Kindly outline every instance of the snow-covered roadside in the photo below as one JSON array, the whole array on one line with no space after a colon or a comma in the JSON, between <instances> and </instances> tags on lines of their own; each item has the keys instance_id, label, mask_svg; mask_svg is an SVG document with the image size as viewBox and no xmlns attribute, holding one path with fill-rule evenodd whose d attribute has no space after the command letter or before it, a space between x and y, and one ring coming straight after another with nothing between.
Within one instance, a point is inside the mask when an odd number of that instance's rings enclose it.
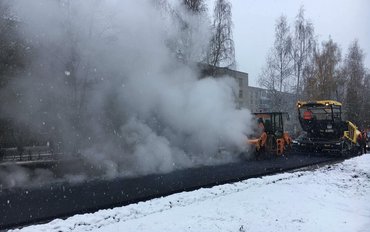
<instances>
[{"instance_id":1,"label":"snow-covered roadside","mask_svg":"<svg viewBox=\"0 0 370 232\"><path fill-rule=\"evenodd\" d=\"M47 224L27 227L20 231L152 231L254 231L349 231L366 232L370 231L370 153L332 166L326 166L314 171L306 171L282 174L260 178L251 179L237 183L218 186L212 188L176 194L166 197L108 210L102 210L93 214L76 215L65 220L55 220Z\"/></svg>"}]
</instances>

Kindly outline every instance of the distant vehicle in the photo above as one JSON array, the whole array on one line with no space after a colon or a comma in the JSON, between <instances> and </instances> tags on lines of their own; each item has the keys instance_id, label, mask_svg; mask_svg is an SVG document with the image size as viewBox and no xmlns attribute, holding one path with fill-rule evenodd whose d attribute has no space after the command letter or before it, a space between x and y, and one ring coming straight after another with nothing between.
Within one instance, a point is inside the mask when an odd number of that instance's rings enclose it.
<instances>
[{"instance_id":1,"label":"distant vehicle","mask_svg":"<svg viewBox=\"0 0 370 232\"><path fill-rule=\"evenodd\" d=\"M299 121L305 134L295 140L293 147L299 151L309 151L319 153L330 153L344 155L348 155L360 153L361 151L360 145L358 139L361 133L353 123L349 121L343 121L342 118L341 103L333 100L323 100L319 101L307 101L309 102L298 101L297 106Z\"/></svg>"}]
</instances>

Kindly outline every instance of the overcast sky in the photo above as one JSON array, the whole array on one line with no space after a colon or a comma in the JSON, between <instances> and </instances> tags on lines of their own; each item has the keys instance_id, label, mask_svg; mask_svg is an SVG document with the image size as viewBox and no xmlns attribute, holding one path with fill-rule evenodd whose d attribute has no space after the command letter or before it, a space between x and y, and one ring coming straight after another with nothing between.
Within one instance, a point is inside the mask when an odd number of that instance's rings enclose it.
<instances>
[{"instance_id":1,"label":"overcast sky","mask_svg":"<svg viewBox=\"0 0 370 232\"><path fill-rule=\"evenodd\" d=\"M253 86L257 86L257 79L261 69L264 64L267 53L273 44L274 36L274 28L276 20L281 14L286 15L290 24L293 23L296 16L301 5L305 7L305 16L312 21L319 42L326 40L331 36L334 42L338 43L342 50L342 55L345 55L351 42L357 38L361 47L364 51L366 55L365 60L365 65L370 69L370 0L269 0L230 0L233 6L234 39L235 45L238 70L249 73L249 83ZM213 13L213 0L208 0L210 13Z\"/></svg>"}]
</instances>

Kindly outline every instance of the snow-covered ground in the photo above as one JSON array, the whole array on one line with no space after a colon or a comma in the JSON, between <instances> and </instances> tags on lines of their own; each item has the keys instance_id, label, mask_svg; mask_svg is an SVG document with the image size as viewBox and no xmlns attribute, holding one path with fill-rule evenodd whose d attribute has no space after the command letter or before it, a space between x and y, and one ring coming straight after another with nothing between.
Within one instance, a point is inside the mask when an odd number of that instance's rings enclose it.
<instances>
[{"instance_id":1,"label":"snow-covered ground","mask_svg":"<svg viewBox=\"0 0 370 232\"><path fill-rule=\"evenodd\" d=\"M192 231L196 232L205 231L219 232L232 231L238 232L249 231L275 231L320 231L331 232L347 231L370 232L370 153L338 164L322 167L313 171L302 171L246 180L241 182L176 194L170 196L108 210L102 210L93 214L76 215L65 220L55 220L47 224L27 227L20 231L99 231L103 232L120 231L159 231Z\"/></svg>"}]
</instances>

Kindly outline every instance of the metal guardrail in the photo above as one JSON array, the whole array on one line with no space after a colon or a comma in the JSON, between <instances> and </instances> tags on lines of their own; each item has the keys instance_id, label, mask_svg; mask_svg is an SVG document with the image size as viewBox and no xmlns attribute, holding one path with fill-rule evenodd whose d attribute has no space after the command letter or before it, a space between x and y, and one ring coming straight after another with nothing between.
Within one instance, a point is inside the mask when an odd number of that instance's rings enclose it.
<instances>
[{"instance_id":1,"label":"metal guardrail","mask_svg":"<svg viewBox=\"0 0 370 232\"><path fill-rule=\"evenodd\" d=\"M42 161L53 160L55 156L48 146L33 146L31 147L27 147L19 148L15 147L7 148L1 148L0 151L0 162L3 163L16 162L37 161Z\"/></svg>"}]
</instances>

